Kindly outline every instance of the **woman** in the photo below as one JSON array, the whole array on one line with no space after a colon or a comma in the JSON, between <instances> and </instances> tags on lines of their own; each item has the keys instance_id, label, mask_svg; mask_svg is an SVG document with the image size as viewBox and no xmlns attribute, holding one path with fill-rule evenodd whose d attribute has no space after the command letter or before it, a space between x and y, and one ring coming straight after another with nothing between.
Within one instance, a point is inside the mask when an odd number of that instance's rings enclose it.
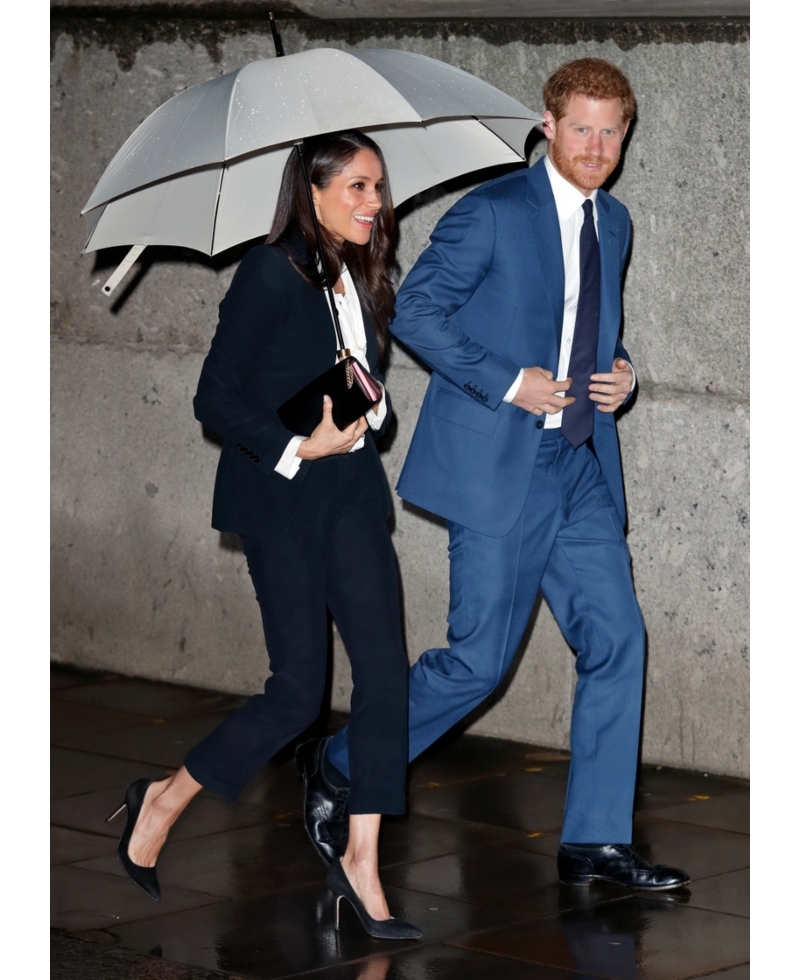
<instances>
[{"instance_id":1,"label":"woman","mask_svg":"<svg viewBox=\"0 0 800 980\"><path fill-rule=\"evenodd\" d=\"M396 559L386 524L392 501L374 441L386 424L389 410L386 392L367 414L340 432L331 419L332 401L326 395L322 419L308 439L291 433L279 422L277 407L334 363L338 345L318 263L316 238L299 160L293 152L285 168L273 226L266 243L247 252L220 307L219 324L201 373L194 404L196 417L224 437L215 486L212 526L240 536L261 611L271 671L263 689L188 753L181 769L166 781L133 783L126 796L127 822L117 853L130 876L157 900L160 894L154 865L173 822L203 786L232 801L258 769L317 718L324 694L327 659L327 613L330 608L349 654L354 684L351 702L351 783L348 844L343 857L330 866L327 882L338 901L349 900L367 931L378 938L417 938L422 934L412 925L390 917L378 872L378 838L381 815L405 813L404 785L407 754L407 660L402 639ZM378 361L385 348L394 295L389 273L394 251L394 217L381 153L375 142L355 131L307 139L304 154L346 346L379 381Z\"/></svg>"}]
</instances>

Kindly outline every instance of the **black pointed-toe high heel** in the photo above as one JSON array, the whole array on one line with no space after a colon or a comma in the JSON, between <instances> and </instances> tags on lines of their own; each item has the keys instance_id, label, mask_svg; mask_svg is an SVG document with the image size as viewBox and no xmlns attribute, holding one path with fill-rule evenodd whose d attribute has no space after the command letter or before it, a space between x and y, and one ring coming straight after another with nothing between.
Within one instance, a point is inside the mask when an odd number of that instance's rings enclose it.
<instances>
[{"instance_id":1,"label":"black pointed-toe high heel","mask_svg":"<svg viewBox=\"0 0 800 980\"><path fill-rule=\"evenodd\" d=\"M396 940L421 938L423 934L418 928L403 920L392 918L384 920L376 920L370 916L349 881L339 858L329 868L326 878L327 886L336 899L336 930L339 930L339 914L340 902L344 898L351 904L366 932L374 938Z\"/></svg>"},{"instance_id":2,"label":"black pointed-toe high heel","mask_svg":"<svg viewBox=\"0 0 800 980\"><path fill-rule=\"evenodd\" d=\"M140 813L146 792L152 780L146 779L140 779L131 784L127 790L123 804L112 814L108 817L106 822L110 822L125 809L127 809L127 818L126 825L119 842L117 850L118 857L123 867L131 879L139 886L155 901L160 901L161 895L155 867L146 867L135 864L129 857L128 849L132 833Z\"/></svg>"}]
</instances>

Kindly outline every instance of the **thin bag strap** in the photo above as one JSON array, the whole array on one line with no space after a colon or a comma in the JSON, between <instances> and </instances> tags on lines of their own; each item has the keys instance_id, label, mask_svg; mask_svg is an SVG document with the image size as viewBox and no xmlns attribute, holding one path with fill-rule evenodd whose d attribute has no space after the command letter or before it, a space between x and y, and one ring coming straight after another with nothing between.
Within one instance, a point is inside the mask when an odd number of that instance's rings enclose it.
<instances>
[{"instance_id":1,"label":"thin bag strap","mask_svg":"<svg viewBox=\"0 0 800 980\"><path fill-rule=\"evenodd\" d=\"M302 141L295 144L305 184L311 215L315 230L319 256L325 281L325 285L329 295L330 305L338 346L337 357L340 360L349 355L350 351L345 348L336 303L322 241L320 229L313 201L311 186L304 160L304 147Z\"/></svg>"}]
</instances>

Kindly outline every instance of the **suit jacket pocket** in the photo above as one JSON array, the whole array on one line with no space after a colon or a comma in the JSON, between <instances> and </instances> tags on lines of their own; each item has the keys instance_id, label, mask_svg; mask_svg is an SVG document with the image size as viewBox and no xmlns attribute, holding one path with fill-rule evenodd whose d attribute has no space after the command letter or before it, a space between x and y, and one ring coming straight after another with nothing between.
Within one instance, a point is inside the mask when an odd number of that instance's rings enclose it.
<instances>
[{"instance_id":1,"label":"suit jacket pocket","mask_svg":"<svg viewBox=\"0 0 800 980\"><path fill-rule=\"evenodd\" d=\"M497 426L502 405L496 411L486 407L467 395L440 387L434 390L431 405L431 410L434 415L449 422L488 436L492 436Z\"/></svg>"}]
</instances>

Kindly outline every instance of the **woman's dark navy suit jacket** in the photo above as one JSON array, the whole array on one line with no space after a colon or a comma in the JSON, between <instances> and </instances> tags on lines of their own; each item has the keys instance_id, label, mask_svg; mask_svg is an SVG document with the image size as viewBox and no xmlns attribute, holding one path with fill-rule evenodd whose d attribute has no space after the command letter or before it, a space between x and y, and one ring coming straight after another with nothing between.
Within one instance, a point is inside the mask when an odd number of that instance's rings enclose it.
<instances>
[{"instance_id":1,"label":"woman's dark navy suit jacket","mask_svg":"<svg viewBox=\"0 0 800 980\"><path fill-rule=\"evenodd\" d=\"M305 479L311 466L348 464L345 455L301 462L299 471L291 481L273 470L294 434L281 425L276 409L298 390L334 364L337 344L326 295L306 282L279 247L262 245L253 247L242 260L219 310L219 323L201 373L194 403L195 418L224 438L216 479L211 524L216 529L261 538L285 530L293 520ZM382 482L388 518L391 506L391 496L374 441L377 434L368 428L364 447L356 452L368 454L374 460L375 478ZM375 378L384 381L377 368L378 348L373 326L365 314L368 363Z\"/></svg>"}]
</instances>

